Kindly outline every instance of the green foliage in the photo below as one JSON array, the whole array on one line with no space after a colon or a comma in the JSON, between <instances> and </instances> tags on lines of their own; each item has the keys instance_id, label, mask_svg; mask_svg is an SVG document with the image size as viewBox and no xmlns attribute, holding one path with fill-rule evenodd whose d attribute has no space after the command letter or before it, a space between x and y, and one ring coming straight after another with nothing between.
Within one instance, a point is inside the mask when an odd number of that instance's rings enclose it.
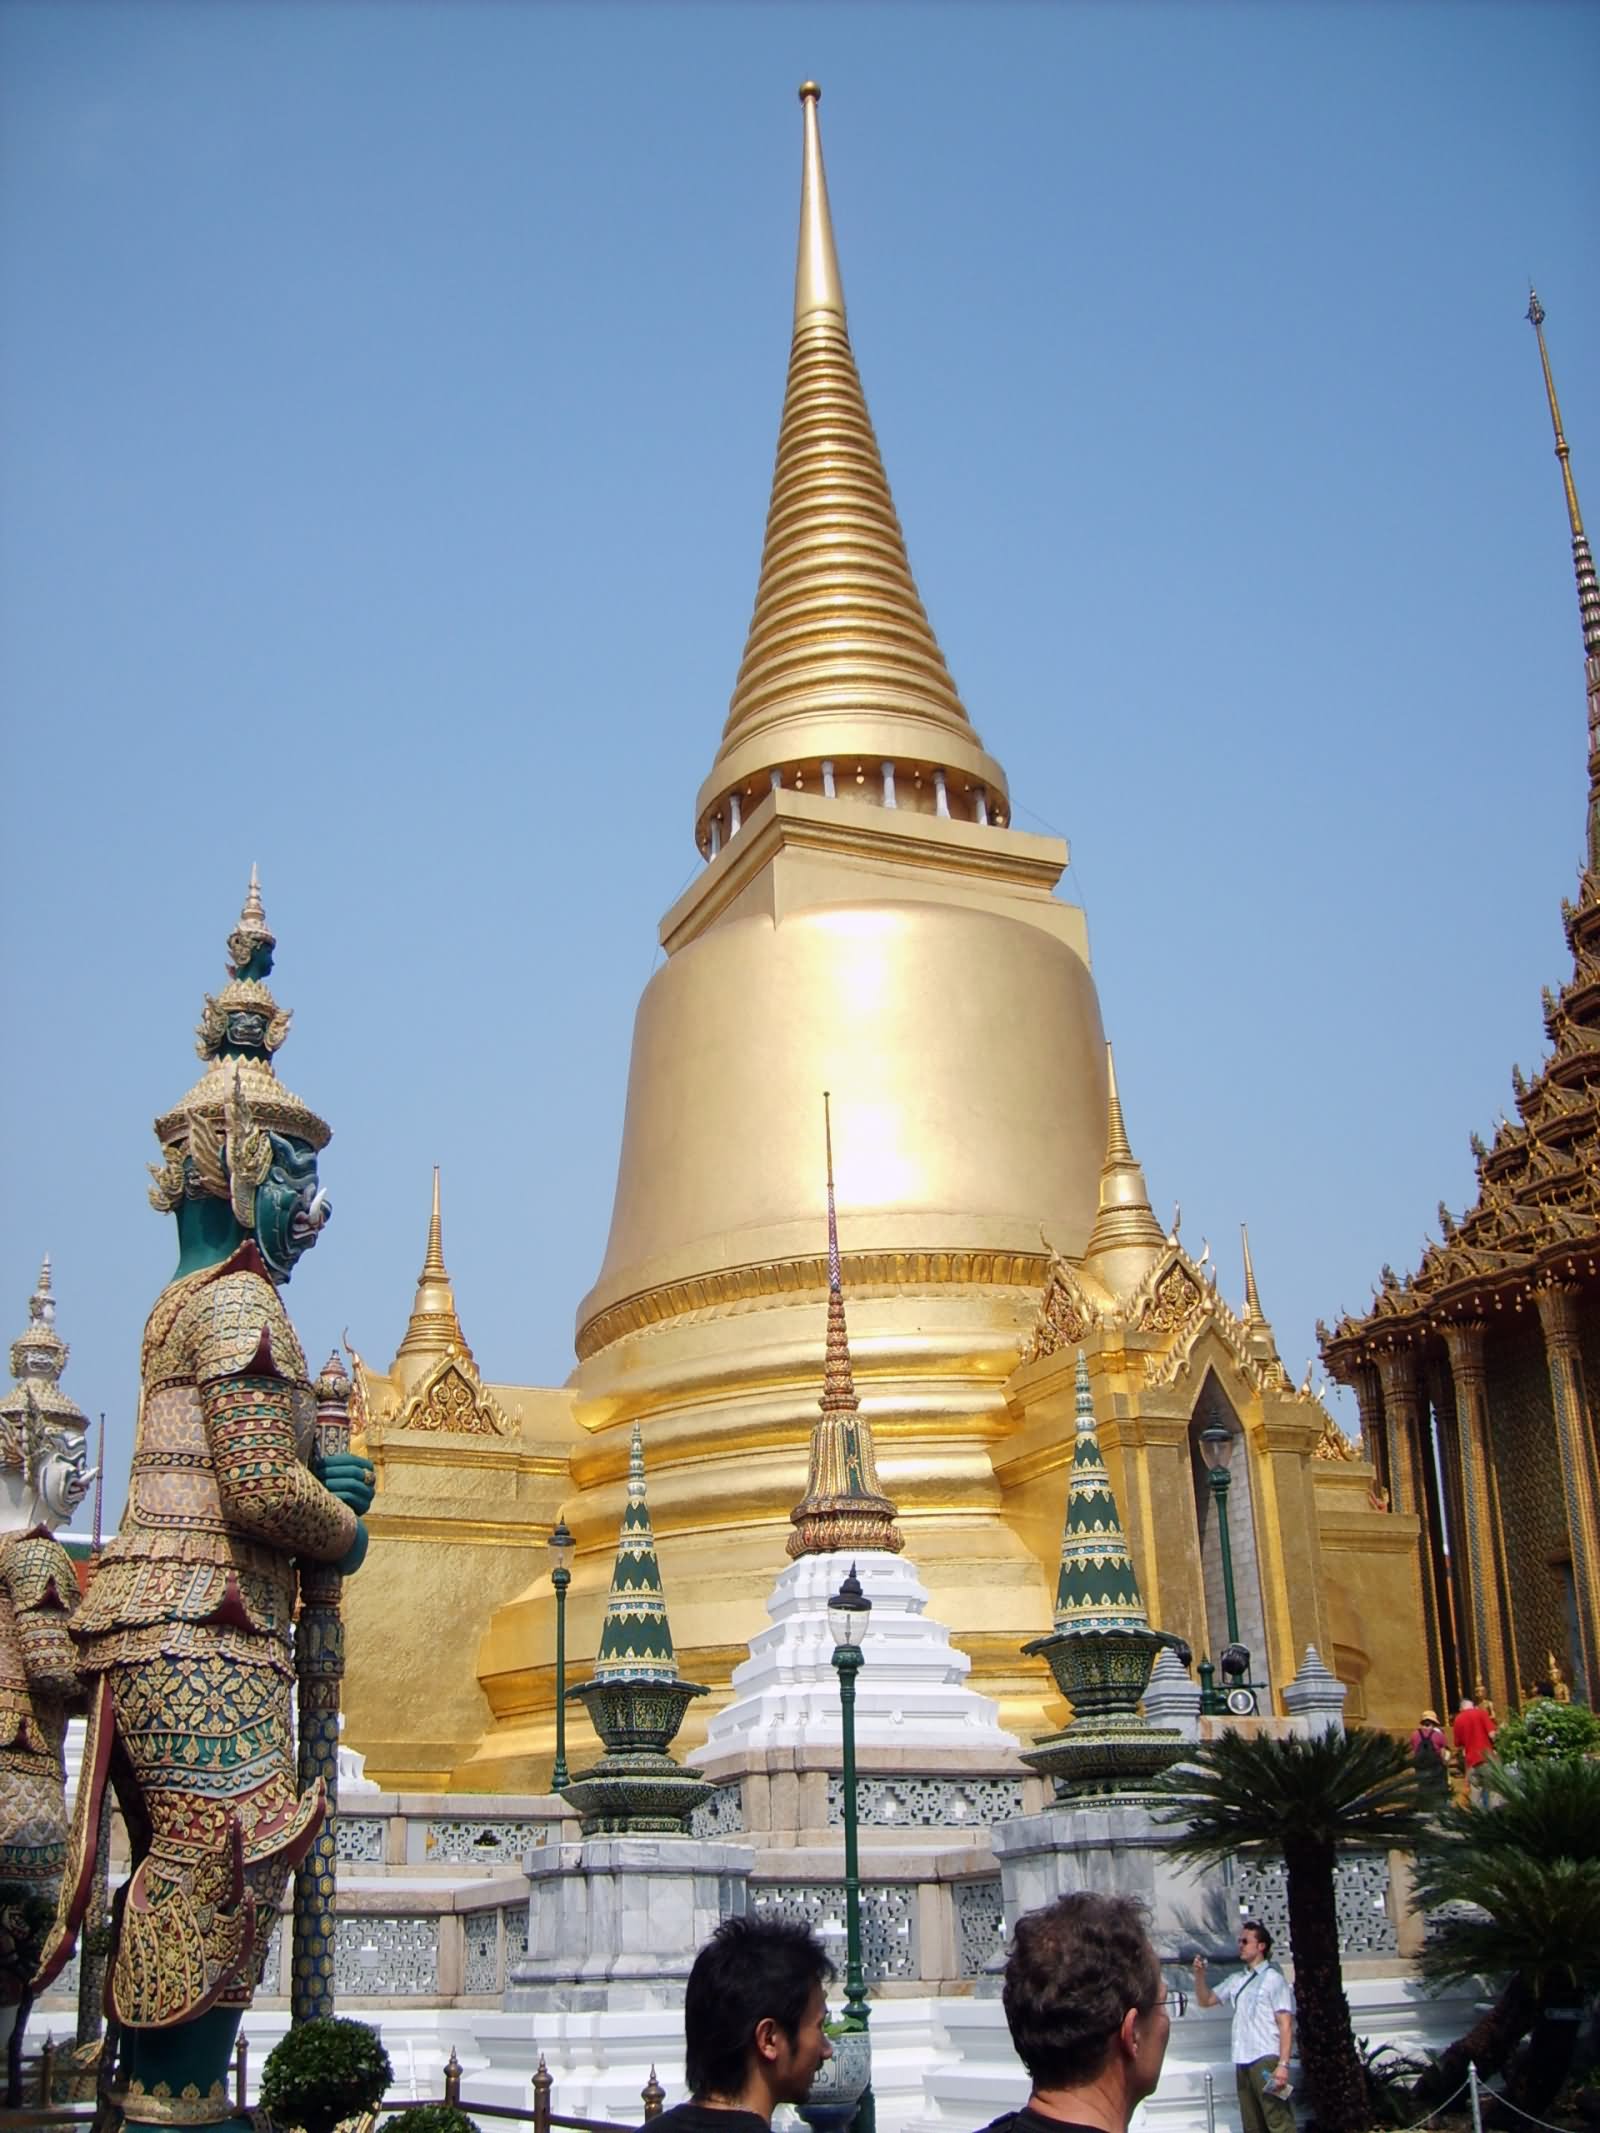
<instances>
[{"instance_id":1,"label":"green foliage","mask_svg":"<svg viewBox=\"0 0 1600 2133\"><path fill-rule=\"evenodd\" d=\"M385 2119L381 2133L481 2133L476 2123L462 2108L447 2104L425 2104L403 2111Z\"/></svg>"},{"instance_id":2,"label":"green foliage","mask_svg":"<svg viewBox=\"0 0 1600 2133\"><path fill-rule=\"evenodd\" d=\"M1406 1747L1386 1733L1355 1731L1278 1739L1229 1731L1199 1748L1192 1757L1164 1774L1156 1789L1172 1803L1161 1819L1177 1832L1166 1845L1175 1856L1206 1862L1243 1857L1281 1856L1286 1843L1369 1848L1411 1848L1427 1828L1423 1793Z\"/></svg>"},{"instance_id":3,"label":"green foliage","mask_svg":"<svg viewBox=\"0 0 1600 2133\"><path fill-rule=\"evenodd\" d=\"M1501 1763L1511 1765L1538 1760L1578 1761L1600 1752L1600 1716L1587 1706L1541 1698L1528 1702L1519 1713L1501 1724L1495 1736L1494 1750Z\"/></svg>"},{"instance_id":4,"label":"green foliage","mask_svg":"<svg viewBox=\"0 0 1600 2133\"><path fill-rule=\"evenodd\" d=\"M1454 1903L1476 1907L1472 1913L1435 1921L1421 1959L1424 1974L1437 1985L1518 1972L1541 2001L1553 1990L1587 1992L1600 1988L1600 1761L1534 1758L1502 1766L1491 1803L1453 1805L1442 1814L1418 1861L1416 1895L1425 1908Z\"/></svg>"},{"instance_id":5,"label":"green foliage","mask_svg":"<svg viewBox=\"0 0 1600 2133\"><path fill-rule=\"evenodd\" d=\"M279 2042L265 2061L260 2094L261 2105L275 2121L303 2129L303 2133L331 2133L342 2119L379 2107L392 2078L392 2065L375 2028L346 2018L322 2018L295 2025Z\"/></svg>"}]
</instances>

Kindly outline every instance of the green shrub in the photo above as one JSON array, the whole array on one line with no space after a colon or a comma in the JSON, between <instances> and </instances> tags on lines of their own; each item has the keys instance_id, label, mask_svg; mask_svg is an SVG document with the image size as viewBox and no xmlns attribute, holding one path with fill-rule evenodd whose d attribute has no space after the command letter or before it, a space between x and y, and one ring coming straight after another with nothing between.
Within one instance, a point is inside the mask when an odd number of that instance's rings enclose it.
<instances>
[{"instance_id":1,"label":"green shrub","mask_svg":"<svg viewBox=\"0 0 1600 2133\"><path fill-rule=\"evenodd\" d=\"M1578 1761L1600 1750L1600 1716L1584 1705L1540 1698L1527 1703L1517 1715L1505 1721L1496 1732L1494 1750L1500 1760L1508 1764L1530 1761Z\"/></svg>"},{"instance_id":2,"label":"green shrub","mask_svg":"<svg viewBox=\"0 0 1600 2133\"><path fill-rule=\"evenodd\" d=\"M379 2107L392 2079L392 2066L376 2029L367 2024L344 2018L321 2018L295 2025L276 2045L265 2062L260 2094L261 2106L276 2122L303 2129L303 2133L331 2133L341 2120Z\"/></svg>"},{"instance_id":3,"label":"green shrub","mask_svg":"<svg viewBox=\"0 0 1600 2133\"><path fill-rule=\"evenodd\" d=\"M384 2121L381 2133L480 2133L477 2123L463 2110L450 2104L425 2104L395 2114Z\"/></svg>"}]
</instances>

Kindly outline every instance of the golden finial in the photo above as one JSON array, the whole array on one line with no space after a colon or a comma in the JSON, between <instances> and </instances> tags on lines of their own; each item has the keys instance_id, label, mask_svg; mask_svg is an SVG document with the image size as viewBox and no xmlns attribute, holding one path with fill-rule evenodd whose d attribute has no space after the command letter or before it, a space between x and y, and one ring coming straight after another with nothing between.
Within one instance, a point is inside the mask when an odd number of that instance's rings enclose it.
<instances>
[{"instance_id":1,"label":"golden finial","mask_svg":"<svg viewBox=\"0 0 1600 2133\"><path fill-rule=\"evenodd\" d=\"M426 1281L430 1276L445 1281L449 1279L442 1254L442 1236L440 1186L440 1166L435 1164L432 1175L432 1205L422 1277Z\"/></svg>"},{"instance_id":2,"label":"golden finial","mask_svg":"<svg viewBox=\"0 0 1600 2133\"><path fill-rule=\"evenodd\" d=\"M1247 1324L1263 1321L1265 1317L1258 1290L1248 1234L1247 1224L1241 1222L1241 1229L1245 1282L1245 1308L1244 1319Z\"/></svg>"},{"instance_id":3,"label":"golden finial","mask_svg":"<svg viewBox=\"0 0 1600 2133\"><path fill-rule=\"evenodd\" d=\"M794 1528L786 1547L790 1558L848 1548L899 1552L903 1546L893 1503L883 1494L876 1471L875 1448L869 1423L861 1417L854 1383L842 1290L831 1142L831 1098L824 1091L829 1285L823 1391L820 1420L813 1426L806 1495L791 1515Z\"/></svg>"},{"instance_id":4,"label":"golden finial","mask_svg":"<svg viewBox=\"0 0 1600 2133\"><path fill-rule=\"evenodd\" d=\"M829 1092L824 1091L825 1125L827 1218L828 1230L828 1267L830 1291L841 1290L841 1265L838 1243L833 1162L831 1140L831 1098Z\"/></svg>"},{"instance_id":5,"label":"golden finial","mask_svg":"<svg viewBox=\"0 0 1600 2133\"><path fill-rule=\"evenodd\" d=\"M1005 777L972 728L918 594L850 343L818 124L819 88L802 84L803 155L793 337L758 587L747 641L716 760L697 797L696 842L709 855L713 817L731 835L735 798L743 811L763 798L774 777L812 792L824 787L823 764L849 765L850 791L863 800L889 787L885 766L937 770L948 783L951 810L981 822L1010 813Z\"/></svg>"},{"instance_id":6,"label":"golden finial","mask_svg":"<svg viewBox=\"0 0 1600 2133\"><path fill-rule=\"evenodd\" d=\"M1600 890L1600 582L1583 524L1543 329L1545 311L1531 283L1527 316L1536 333L1555 441L1554 450L1560 464L1568 512L1586 666L1589 761L1589 786L1587 836L1587 863L1584 880L1584 899L1587 904Z\"/></svg>"},{"instance_id":7,"label":"golden finial","mask_svg":"<svg viewBox=\"0 0 1600 2133\"><path fill-rule=\"evenodd\" d=\"M797 328L815 313L829 313L843 321L846 312L831 221L818 118L821 89L811 80L800 87L804 132L800 226L795 289L795 321Z\"/></svg>"},{"instance_id":8,"label":"golden finial","mask_svg":"<svg viewBox=\"0 0 1600 2133\"><path fill-rule=\"evenodd\" d=\"M1130 1163L1135 1159L1127 1136L1117 1083L1112 1044L1107 1040L1106 1053L1108 1096L1108 1124L1105 1163L1107 1167L1115 1163Z\"/></svg>"},{"instance_id":9,"label":"golden finial","mask_svg":"<svg viewBox=\"0 0 1600 2133\"><path fill-rule=\"evenodd\" d=\"M1570 451L1564 434L1561 414L1543 330L1546 313L1530 280L1530 300L1526 317L1535 329L1555 439L1554 450L1561 467L1572 536L1576 541L1584 536L1584 529L1579 502L1570 466Z\"/></svg>"},{"instance_id":10,"label":"golden finial","mask_svg":"<svg viewBox=\"0 0 1600 2133\"><path fill-rule=\"evenodd\" d=\"M252 863L248 887L238 923L227 939L228 965L231 974L236 976L259 950L276 948L276 940L266 920L256 864Z\"/></svg>"}]
</instances>

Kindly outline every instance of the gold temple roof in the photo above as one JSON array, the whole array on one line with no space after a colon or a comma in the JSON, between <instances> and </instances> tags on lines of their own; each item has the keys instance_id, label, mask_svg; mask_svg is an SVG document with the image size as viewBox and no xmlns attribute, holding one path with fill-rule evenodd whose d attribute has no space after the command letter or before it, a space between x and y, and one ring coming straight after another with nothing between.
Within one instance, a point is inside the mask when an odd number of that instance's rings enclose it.
<instances>
[{"instance_id":1,"label":"gold temple roof","mask_svg":"<svg viewBox=\"0 0 1600 2133\"><path fill-rule=\"evenodd\" d=\"M1561 991L1544 990L1544 1023L1551 1050L1533 1078L1511 1070L1517 1121L1501 1118L1491 1145L1472 1134L1479 1186L1475 1202L1459 1219L1439 1203L1440 1239L1427 1241L1415 1272L1403 1277L1385 1263L1368 1312L1343 1315L1335 1326L1317 1325L1324 1356L1336 1374L1346 1375L1382 1348L1424 1337L1446 1320L1477 1318L1492 1298L1495 1306L1520 1302L1541 1280L1594 1273L1600 1248L1600 591L1584 528L1543 331L1545 312L1532 290L1527 317L1535 329L1570 526L1584 652L1588 719L1587 831L1577 901L1563 903L1563 921L1574 969Z\"/></svg>"},{"instance_id":2,"label":"gold temple roof","mask_svg":"<svg viewBox=\"0 0 1600 2133\"><path fill-rule=\"evenodd\" d=\"M821 149L816 84L801 87L804 142L793 340L758 587L750 629L718 754L697 800L697 843L710 855L712 817L722 815L732 794L747 808L759 802L774 779L821 790L820 764L833 763L842 792L870 798L884 761L945 772L953 813L970 791L981 793L987 818L1004 821L1009 805L1004 772L984 751L956 689L917 590L850 342Z\"/></svg>"}]
</instances>

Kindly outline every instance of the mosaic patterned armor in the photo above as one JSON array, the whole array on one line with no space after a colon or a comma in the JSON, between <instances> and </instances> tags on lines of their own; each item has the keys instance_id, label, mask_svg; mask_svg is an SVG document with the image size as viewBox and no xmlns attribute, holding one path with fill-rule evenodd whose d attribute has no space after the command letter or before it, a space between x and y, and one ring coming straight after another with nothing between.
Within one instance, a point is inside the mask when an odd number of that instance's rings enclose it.
<instances>
[{"instance_id":1,"label":"mosaic patterned armor","mask_svg":"<svg viewBox=\"0 0 1600 2133\"><path fill-rule=\"evenodd\" d=\"M68 1625L78 1594L76 1576L65 1550L45 1526L0 1538L0 2010L15 2014L24 2001L54 1911L67 1845L62 1748L68 1709L81 1695L76 1660Z\"/></svg>"},{"instance_id":2,"label":"mosaic patterned armor","mask_svg":"<svg viewBox=\"0 0 1600 2133\"><path fill-rule=\"evenodd\" d=\"M94 1710L98 1729L109 1717L135 1793L118 1792L148 1845L130 1885L110 1981L110 2008L125 2027L158 2027L188 2019L215 2003L247 2005L287 1876L314 1834L324 1808L321 1793L297 1797L289 1717L297 1557L336 1563L355 1543L356 1518L307 1468L314 1405L299 1340L251 1242L222 1264L179 1279L162 1293L145 1331L143 1354L144 1397L123 1528L105 1554L76 1624L82 1670L105 1689Z\"/></svg>"},{"instance_id":3,"label":"mosaic patterned armor","mask_svg":"<svg viewBox=\"0 0 1600 2133\"><path fill-rule=\"evenodd\" d=\"M82 1688L68 1626L79 1596L75 1569L51 1527L70 1518L94 1478L84 1468L86 1416L59 1388L69 1351L57 1332L49 1255L29 1304L29 1327L11 1346L12 1387L0 1400L0 2043L26 2015L30 1984L55 1909L66 1850L67 1826L62 1746L69 1709L81 1707Z\"/></svg>"}]
</instances>

